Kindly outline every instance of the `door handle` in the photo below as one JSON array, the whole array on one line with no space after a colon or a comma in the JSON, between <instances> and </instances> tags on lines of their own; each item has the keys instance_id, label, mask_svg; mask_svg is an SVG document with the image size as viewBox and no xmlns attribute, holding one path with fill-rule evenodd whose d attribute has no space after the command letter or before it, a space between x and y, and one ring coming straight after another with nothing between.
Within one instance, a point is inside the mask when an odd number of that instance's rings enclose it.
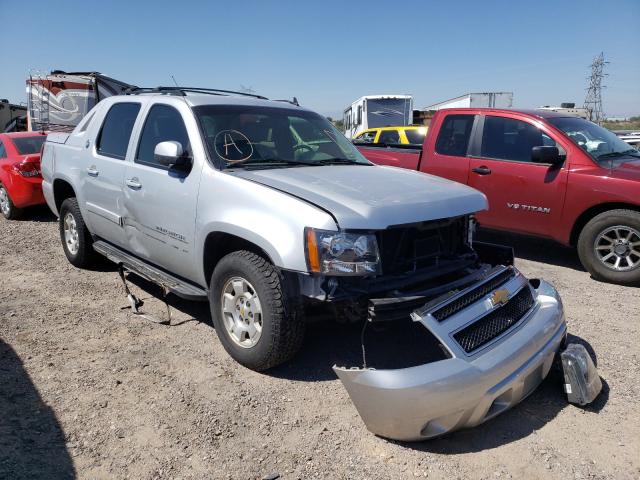
<instances>
[{"instance_id":1,"label":"door handle","mask_svg":"<svg viewBox=\"0 0 640 480\"><path fill-rule=\"evenodd\" d=\"M137 177L133 177L133 178L125 180L126 185L130 188L136 190L142 189L142 185Z\"/></svg>"},{"instance_id":2,"label":"door handle","mask_svg":"<svg viewBox=\"0 0 640 480\"><path fill-rule=\"evenodd\" d=\"M491 174L491 169L485 166L479 166L481 167L474 168L473 167L472 172L476 173L480 175L486 175Z\"/></svg>"},{"instance_id":3,"label":"door handle","mask_svg":"<svg viewBox=\"0 0 640 480\"><path fill-rule=\"evenodd\" d=\"M92 177L97 177L99 174L99 172L95 166L94 164L86 169L87 174Z\"/></svg>"}]
</instances>

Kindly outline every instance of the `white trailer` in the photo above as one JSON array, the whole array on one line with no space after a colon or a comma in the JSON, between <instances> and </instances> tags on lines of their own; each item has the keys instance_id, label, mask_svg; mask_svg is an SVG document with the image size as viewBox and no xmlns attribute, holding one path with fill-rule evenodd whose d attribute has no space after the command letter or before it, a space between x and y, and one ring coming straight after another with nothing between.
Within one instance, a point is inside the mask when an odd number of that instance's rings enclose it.
<instances>
[{"instance_id":1,"label":"white trailer","mask_svg":"<svg viewBox=\"0 0 640 480\"><path fill-rule=\"evenodd\" d=\"M352 103L344 112L343 119L344 123L345 135L349 138L353 138L361 132L371 128L385 127L390 126L402 126L411 125L413 118L413 99L411 95L370 95L361 97Z\"/></svg>"},{"instance_id":2,"label":"white trailer","mask_svg":"<svg viewBox=\"0 0 640 480\"><path fill-rule=\"evenodd\" d=\"M477 93L470 93L441 102L430 105L424 108L425 111L433 111L448 108L511 108L513 105L513 92L479 92Z\"/></svg>"},{"instance_id":3,"label":"white trailer","mask_svg":"<svg viewBox=\"0 0 640 480\"><path fill-rule=\"evenodd\" d=\"M589 119L589 111L585 108L576 107L575 103L565 102L558 107L549 105L538 107L538 110L543 110L552 111L578 117L585 119Z\"/></svg>"}]
</instances>

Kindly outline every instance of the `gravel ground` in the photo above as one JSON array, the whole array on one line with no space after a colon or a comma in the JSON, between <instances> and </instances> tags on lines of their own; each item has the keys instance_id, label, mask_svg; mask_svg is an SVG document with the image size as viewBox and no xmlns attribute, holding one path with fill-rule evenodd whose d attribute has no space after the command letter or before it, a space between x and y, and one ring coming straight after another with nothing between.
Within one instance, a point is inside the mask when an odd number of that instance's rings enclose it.
<instances>
[{"instance_id":1,"label":"gravel ground","mask_svg":"<svg viewBox=\"0 0 640 480\"><path fill-rule=\"evenodd\" d=\"M0 478L227 478L234 479L277 478L289 479L326 478L372 479L387 478L640 478L640 334L640 289L598 283L582 270L573 251L548 242L492 233L488 238L516 245L517 265L526 275L543 277L555 284L563 296L572 340L582 342L593 350L606 387L594 405L584 409L566 404L558 376L550 376L525 402L484 425L433 441L418 443L390 442L368 433L331 367L350 329L330 322L311 326L302 352L291 363L262 375L248 370L231 360L222 348L211 325L207 304L171 300L175 315L172 326L157 325L129 313L117 273L109 264L92 272L74 269L63 256L54 219L45 209L37 209L23 221L0 222ZM145 308L161 314L163 307L153 287L138 281L134 288L147 302Z\"/></svg>"}]
</instances>

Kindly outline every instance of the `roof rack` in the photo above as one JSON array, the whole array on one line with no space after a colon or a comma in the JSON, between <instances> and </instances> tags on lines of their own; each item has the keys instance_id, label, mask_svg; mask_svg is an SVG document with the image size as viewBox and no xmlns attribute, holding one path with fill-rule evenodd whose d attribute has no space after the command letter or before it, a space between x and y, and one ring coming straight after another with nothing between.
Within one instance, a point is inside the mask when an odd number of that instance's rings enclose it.
<instances>
[{"instance_id":1,"label":"roof rack","mask_svg":"<svg viewBox=\"0 0 640 480\"><path fill-rule=\"evenodd\" d=\"M296 97L294 96L292 100L284 99L278 99L273 101L289 103L295 106L297 106L299 107L300 105Z\"/></svg>"},{"instance_id":2,"label":"roof rack","mask_svg":"<svg viewBox=\"0 0 640 480\"><path fill-rule=\"evenodd\" d=\"M169 95L177 95L186 96L187 92L195 93L199 93L215 95L238 95L251 97L265 100L269 99L260 95L228 90L193 87L161 86L157 87L132 87L122 92L127 95L132 95L148 93L161 93Z\"/></svg>"}]
</instances>

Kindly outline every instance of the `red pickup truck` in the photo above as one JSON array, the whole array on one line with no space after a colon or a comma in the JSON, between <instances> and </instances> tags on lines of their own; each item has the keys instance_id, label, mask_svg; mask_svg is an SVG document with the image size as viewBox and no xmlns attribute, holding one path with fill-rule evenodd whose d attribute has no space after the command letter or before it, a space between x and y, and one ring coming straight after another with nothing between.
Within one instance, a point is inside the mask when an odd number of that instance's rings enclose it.
<instances>
[{"instance_id":1,"label":"red pickup truck","mask_svg":"<svg viewBox=\"0 0 640 480\"><path fill-rule=\"evenodd\" d=\"M583 266L597 279L626 284L640 284L640 153L621 140L613 133L586 120L557 113L533 110L465 109L449 109L436 112L422 147L393 145L357 144L363 154L374 163L412 169L458 181L482 191L489 199L489 210L477 213L478 222L485 227L551 238L566 245L576 246Z\"/></svg>"}]
</instances>

